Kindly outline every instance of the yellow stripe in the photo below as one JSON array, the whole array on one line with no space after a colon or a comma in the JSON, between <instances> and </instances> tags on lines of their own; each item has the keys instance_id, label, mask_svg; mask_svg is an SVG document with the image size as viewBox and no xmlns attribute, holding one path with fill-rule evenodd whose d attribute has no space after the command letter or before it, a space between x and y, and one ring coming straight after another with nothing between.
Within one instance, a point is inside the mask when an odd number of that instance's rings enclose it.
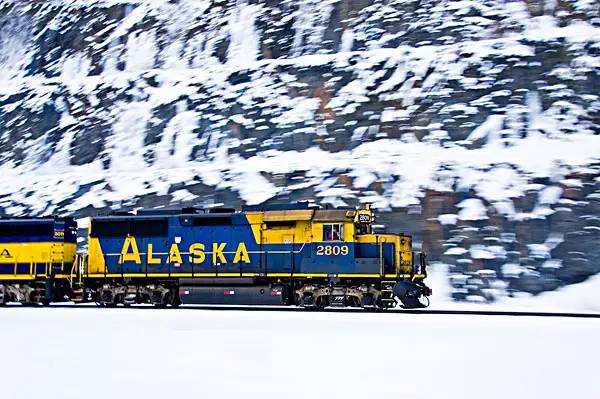
<instances>
[{"instance_id":1,"label":"yellow stripe","mask_svg":"<svg viewBox=\"0 0 600 399\"><path fill-rule=\"evenodd\" d=\"M124 272L123 277L137 277L141 275L138 273L125 273ZM146 276L142 274L141 276Z\"/></svg>"},{"instance_id":2,"label":"yellow stripe","mask_svg":"<svg viewBox=\"0 0 600 399\"><path fill-rule=\"evenodd\" d=\"M345 278L353 278L351 277L358 278L378 278L381 276L378 274L338 274L338 277Z\"/></svg>"},{"instance_id":3,"label":"yellow stripe","mask_svg":"<svg viewBox=\"0 0 600 399\"><path fill-rule=\"evenodd\" d=\"M34 280L36 276L31 274L10 274L4 275L0 274L0 280ZM37 275L37 277L45 277L42 275Z\"/></svg>"},{"instance_id":4,"label":"yellow stripe","mask_svg":"<svg viewBox=\"0 0 600 399\"><path fill-rule=\"evenodd\" d=\"M237 272L239 273L218 273L217 276L220 277L240 277L241 273Z\"/></svg>"},{"instance_id":5,"label":"yellow stripe","mask_svg":"<svg viewBox=\"0 0 600 399\"><path fill-rule=\"evenodd\" d=\"M267 273L267 277L317 277L321 277L325 278L328 277L328 274L314 273L293 273L295 274L287 273Z\"/></svg>"},{"instance_id":6,"label":"yellow stripe","mask_svg":"<svg viewBox=\"0 0 600 399\"><path fill-rule=\"evenodd\" d=\"M37 278L45 278L47 274L0 274L0 280L34 280ZM70 275L64 274L58 274L53 276L53 278L58 279L66 279L70 278Z\"/></svg>"},{"instance_id":7,"label":"yellow stripe","mask_svg":"<svg viewBox=\"0 0 600 399\"><path fill-rule=\"evenodd\" d=\"M141 273L125 273L124 272L123 277L147 277L145 276L152 277L170 277L168 276L175 277L192 277L192 273L170 273L172 274L166 273L147 273L149 274Z\"/></svg>"}]
</instances>

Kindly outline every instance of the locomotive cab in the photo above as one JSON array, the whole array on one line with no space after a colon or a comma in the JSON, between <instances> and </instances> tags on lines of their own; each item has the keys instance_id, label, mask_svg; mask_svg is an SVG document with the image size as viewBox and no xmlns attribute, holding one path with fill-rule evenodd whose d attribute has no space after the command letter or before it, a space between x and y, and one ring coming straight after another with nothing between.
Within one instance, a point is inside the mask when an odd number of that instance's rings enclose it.
<instances>
[{"instance_id":1,"label":"locomotive cab","mask_svg":"<svg viewBox=\"0 0 600 399\"><path fill-rule=\"evenodd\" d=\"M379 273L383 280L382 294L388 292L390 287L394 297L399 299L405 308L418 308L428 306L420 301L423 297L428 305L427 297L431 294L432 290L422 282L427 276L427 264L425 252L412 252L412 236L403 234L381 234L373 232L374 213L368 203L365 208L357 211L354 222L355 226L357 249L361 248L360 243L370 244L369 256L373 256L373 246L378 253L380 269Z\"/></svg>"}]
</instances>

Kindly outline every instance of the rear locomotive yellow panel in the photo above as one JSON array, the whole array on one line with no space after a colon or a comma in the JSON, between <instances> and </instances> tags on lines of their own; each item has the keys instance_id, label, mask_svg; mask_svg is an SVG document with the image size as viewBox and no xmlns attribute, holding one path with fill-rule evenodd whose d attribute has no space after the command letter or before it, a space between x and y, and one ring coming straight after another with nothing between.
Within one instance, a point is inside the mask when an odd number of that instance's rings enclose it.
<instances>
[{"instance_id":1,"label":"rear locomotive yellow panel","mask_svg":"<svg viewBox=\"0 0 600 399\"><path fill-rule=\"evenodd\" d=\"M69 273L76 257L76 234L74 220L68 219L38 218L40 219L13 219L5 220L0 223L0 280L30 280L50 274L59 277Z\"/></svg>"},{"instance_id":2,"label":"rear locomotive yellow panel","mask_svg":"<svg viewBox=\"0 0 600 399\"><path fill-rule=\"evenodd\" d=\"M73 262L76 252L76 243L37 242L31 243L27 242L25 243L0 243L0 264L13 263L58 263L62 262L66 263Z\"/></svg>"}]
</instances>

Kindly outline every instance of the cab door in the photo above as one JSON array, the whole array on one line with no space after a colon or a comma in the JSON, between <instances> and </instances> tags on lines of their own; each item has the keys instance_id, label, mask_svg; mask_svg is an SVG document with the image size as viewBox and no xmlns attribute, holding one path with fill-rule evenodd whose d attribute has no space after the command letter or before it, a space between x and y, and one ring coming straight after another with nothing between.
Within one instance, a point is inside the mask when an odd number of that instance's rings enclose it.
<instances>
[{"instance_id":1,"label":"cab door","mask_svg":"<svg viewBox=\"0 0 600 399\"><path fill-rule=\"evenodd\" d=\"M266 239L265 234L261 234L262 265L264 273L292 273L294 261L294 247L295 237L293 232L287 232L281 235L281 241L279 244Z\"/></svg>"}]
</instances>

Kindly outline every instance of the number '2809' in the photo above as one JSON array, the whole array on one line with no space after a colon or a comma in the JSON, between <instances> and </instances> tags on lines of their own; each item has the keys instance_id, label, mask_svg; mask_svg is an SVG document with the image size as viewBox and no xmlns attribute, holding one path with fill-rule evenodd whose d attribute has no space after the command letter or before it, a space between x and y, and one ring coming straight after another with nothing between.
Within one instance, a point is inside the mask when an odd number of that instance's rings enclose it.
<instances>
[{"instance_id":1,"label":"number '2809'","mask_svg":"<svg viewBox=\"0 0 600 399\"><path fill-rule=\"evenodd\" d=\"M344 245L344 246L321 245L318 245L317 248L316 255L322 256L323 255L329 256L330 255L348 255L349 251L348 247Z\"/></svg>"}]
</instances>

